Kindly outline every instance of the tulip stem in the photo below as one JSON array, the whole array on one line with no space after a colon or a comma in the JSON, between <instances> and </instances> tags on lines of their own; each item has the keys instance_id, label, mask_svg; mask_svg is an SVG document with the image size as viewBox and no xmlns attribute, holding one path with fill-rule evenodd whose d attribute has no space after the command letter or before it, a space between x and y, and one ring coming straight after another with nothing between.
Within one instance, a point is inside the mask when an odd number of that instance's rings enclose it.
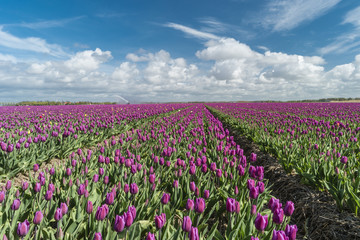
<instances>
[{"instance_id":1,"label":"tulip stem","mask_svg":"<svg viewBox=\"0 0 360 240\"><path fill-rule=\"evenodd\" d=\"M161 240L161 228L159 231L159 240Z\"/></svg>"}]
</instances>

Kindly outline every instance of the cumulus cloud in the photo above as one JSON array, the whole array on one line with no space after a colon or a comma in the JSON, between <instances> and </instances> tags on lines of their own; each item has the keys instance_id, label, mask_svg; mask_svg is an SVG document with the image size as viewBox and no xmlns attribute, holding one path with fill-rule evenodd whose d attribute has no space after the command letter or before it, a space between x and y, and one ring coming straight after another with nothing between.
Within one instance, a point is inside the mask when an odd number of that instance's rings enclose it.
<instances>
[{"instance_id":1,"label":"cumulus cloud","mask_svg":"<svg viewBox=\"0 0 360 240\"><path fill-rule=\"evenodd\" d=\"M103 67L112 57L111 52L99 49L83 51L74 54L67 59L54 61L32 62L11 61L11 56L0 55L0 100L11 99L15 101L32 99L39 100L80 100L117 101L122 98L138 102L179 101L220 101L243 100L281 100L332 97L354 97L360 90L360 55L357 55L353 62L337 66L326 72L324 68L325 60L318 56L306 56L268 51L261 53L254 50L247 45L231 38L209 39L200 50L195 53L198 58L197 64L189 63L183 58L173 58L169 52L162 50L155 52L140 51L136 53L129 53L125 61L114 67L107 66L105 72Z\"/></svg>"}]
</instances>

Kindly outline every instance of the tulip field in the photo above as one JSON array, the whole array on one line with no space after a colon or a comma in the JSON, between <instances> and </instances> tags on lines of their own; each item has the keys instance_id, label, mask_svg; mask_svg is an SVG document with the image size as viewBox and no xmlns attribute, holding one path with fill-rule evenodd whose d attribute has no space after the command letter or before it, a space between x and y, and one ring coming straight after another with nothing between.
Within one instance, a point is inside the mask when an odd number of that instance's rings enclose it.
<instances>
[{"instance_id":1,"label":"tulip field","mask_svg":"<svg viewBox=\"0 0 360 240\"><path fill-rule=\"evenodd\" d=\"M356 103L231 103L222 103L220 104L209 104L211 110L227 123L258 144L261 150L271 153L278 158L284 168L289 172L294 171L301 176L304 183L315 186L321 190L329 192L335 200L339 209L346 209L358 216L360 212L360 145L358 140L360 132L360 104Z\"/></svg>"},{"instance_id":2,"label":"tulip field","mask_svg":"<svg viewBox=\"0 0 360 240\"><path fill-rule=\"evenodd\" d=\"M308 179L321 187L336 188L335 183L344 186L342 200L353 207L358 193L355 188L358 183L356 158L359 148L356 137L356 110L345 106L341 110L324 106L320 110L294 107L289 110L281 106L224 104L168 104L66 106L0 107L0 239L128 239L155 239L159 240L184 239L196 240L201 239L227 240L234 239L258 240L263 239L296 239L297 226L290 223L295 204L285 199L277 199L271 195L268 180L264 178L264 167L255 165L257 155L253 153L246 155L230 133L212 113L227 117L236 126L240 124L243 130L257 141L274 141L274 145L267 144L265 148L277 151L285 166L309 175ZM61 159L61 164L43 168L43 163L50 162L54 158ZM28 176L17 186L13 180L20 172Z\"/></svg>"}]
</instances>

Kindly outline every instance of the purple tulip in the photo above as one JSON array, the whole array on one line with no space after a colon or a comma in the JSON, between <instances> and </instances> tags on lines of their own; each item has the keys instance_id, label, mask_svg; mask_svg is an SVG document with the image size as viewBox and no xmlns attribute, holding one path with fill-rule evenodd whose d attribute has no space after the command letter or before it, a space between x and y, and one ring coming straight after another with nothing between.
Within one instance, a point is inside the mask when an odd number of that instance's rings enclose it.
<instances>
[{"instance_id":1,"label":"purple tulip","mask_svg":"<svg viewBox=\"0 0 360 240\"><path fill-rule=\"evenodd\" d=\"M277 208L277 209L273 211L273 222L276 224L281 224L283 221L284 216L284 212L282 208Z\"/></svg>"},{"instance_id":2,"label":"purple tulip","mask_svg":"<svg viewBox=\"0 0 360 240\"><path fill-rule=\"evenodd\" d=\"M91 201L88 201L87 204L86 208L86 212L89 214L92 213L93 209L93 205Z\"/></svg>"},{"instance_id":3,"label":"purple tulip","mask_svg":"<svg viewBox=\"0 0 360 240\"><path fill-rule=\"evenodd\" d=\"M183 231L188 232L190 232L192 226L192 222L190 217L188 216L184 216L183 221L182 227Z\"/></svg>"},{"instance_id":4,"label":"purple tulip","mask_svg":"<svg viewBox=\"0 0 360 240\"><path fill-rule=\"evenodd\" d=\"M41 211L37 211L34 216L33 223L37 225L40 224L43 218L43 215Z\"/></svg>"},{"instance_id":5,"label":"purple tulip","mask_svg":"<svg viewBox=\"0 0 360 240\"><path fill-rule=\"evenodd\" d=\"M41 188L41 184L40 183L36 183L34 187L34 191L36 192L40 192Z\"/></svg>"},{"instance_id":6,"label":"purple tulip","mask_svg":"<svg viewBox=\"0 0 360 240\"><path fill-rule=\"evenodd\" d=\"M126 184L124 186L124 192L127 193L129 192L129 186L130 185Z\"/></svg>"},{"instance_id":7,"label":"purple tulip","mask_svg":"<svg viewBox=\"0 0 360 240\"><path fill-rule=\"evenodd\" d=\"M102 240L102 237L101 232L96 232L94 235L94 236L93 240Z\"/></svg>"},{"instance_id":8,"label":"purple tulip","mask_svg":"<svg viewBox=\"0 0 360 240\"><path fill-rule=\"evenodd\" d=\"M15 199L12 204L11 207L11 209L15 211L19 209L21 203L20 199Z\"/></svg>"},{"instance_id":9,"label":"purple tulip","mask_svg":"<svg viewBox=\"0 0 360 240\"><path fill-rule=\"evenodd\" d=\"M291 216L293 214L295 207L294 208L294 203L291 201L287 201L285 206L284 209L284 214L287 216Z\"/></svg>"},{"instance_id":10,"label":"purple tulip","mask_svg":"<svg viewBox=\"0 0 360 240\"><path fill-rule=\"evenodd\" d=\"M155 235L153 233L149 232L146 238L146 240L156 240Z\"/></svg>"},{"instance_id":11,"label":"purple tulip","mask_svg":"<svg viewBox=\"0 0 360 240\"><path fill-rule=\"evenodd\" d=\"M136 183L132 183L130 186L130 193L133 194L133 195L138 193L138 187Z\"/></svg>"},{"instance_id":12,"label":"purple tulip","mask_svg":"<svg viewBox=\"0 0 360 240\"><path fill-rule=\"evenodd\" d=\"M150 174L149 177L149 182L152 184L155 182L156 176L155 174Z\"/></svg>"},{"instance_id":13,"label":"purple tulip","mask_svg":"<svg viewBox=\"0 0 360 240\"><path fill-rule=\"evenodd\" d=\"M109 211L109 209L107 205L105 204L100 207L98 207L95 217L96 217L96 220L100 221L104 220L107 215Z\"/></svg>"},{"instance_id":14,"label":"purple tulip","mask_svg":"<svg viewBox=\"0 0 360 240\"><path fill-rule=\"evenodd\" d=\"M204 190L204 194L203 195L205 199L208 199L210 195L210 191L208 190Z\"/></svg>"},{"instance_id":15,"label":"purple tulip","mask_svg":"<svg viewBox=\"0 0 360 240\"><path fill-rule=\"evenodd\" d=\"M66 171L66 175L69 176L73 173L72 172L71 168L67 168Z\"/></svg>"},{"instance_id":16,"label":"purple tulip","mask_svg":"<svg viewBox=\"0 0 360 240\"><path fill-rule=\"evenodd\" d=\"M135 206L129 206L128 209L128 213L129 211L132 215L134 220L136 217L136 210Z\"/></svg>"},{"instance_id":17,"label":"purple tulip","mask_svg":"<svg viewBox=\"0 0 360 240\"><path fill-rule=\"evenodd\" d=\"M61 220L62 218L63 217L61 208L57 208L54 215L54 219L57 221Z\"/></svg>"},{"instance_id":18,"label":"purple tulip","mask_svg":"<svg viewBox=\"0 0 360 240\"><path fill-rule=\"evenodd\" d=\"M105 204L112 205L113 204L115 196L114 196L113 192L108 192L110 193L107 193L105 202L107 203Z\"/></svg>"},{"instance_id":19,"label":"purple tulip","mask_svg":"<svg viewBox=\"0 0 360 240\"><path fill-rule=\"evenodd\" d=\"M249 240L259 240L259 238L251 236L251 239Z\"/></svg>"},{"instance_id":20,"label":"purple tulip","mask_svg":"<svg viewBox=\"0 0 360 240\"><path fill-rule=\"evenodd\" d=\"M60 206L61 212L62 210L62 215L65 215L68 211L68 207L66 203L61 203Z\"/></svg>"},{"instance_id":21,"label":"purple tulip","mask_svg":"<svg viewBox=\"0 0 360 240\"><path fill-rule=\"evenodd\" d=\"M34 164L33 167L33 171L36 172L39 170L39 165L38 164Z\"/></svg>"},{"instance_id":22,"label":"purple tulip","mask_svg":"<svg viewBox=\"0 0 360 240\"><path fill-rule=\"evenodd\" d=\"M45 200L50 201L52 199L53 193L52 191L48 190L45 195Z\"/></svg>"},{"instance_id":23,"label":"purple tulip","mask_svg":"<svg viewBox=\"0 0 360 240\"><path fill-rule=\"evenodd\" d=\"M222 170L221 169L217 169L216 171L216 175L219 179L222 175Z\"/></svg>"},{"instance_id":24,"label":"purple tulip","mask_svg":"<svg viewBox=\"0 0 360 240\"><path fill-rule=\"evenodd\" d=\"M195 182L190 182L190 191L194 192L196 188Z\"/></svg>"},{"instance_id":25,"label":"purple tulip","mask_svg":"<svg viewBox=\"0 0 360 240\"><path fill-rule=\"evenodd\" d=\"M174 180L173 185L174 188L178 188L179 184L178 180Z\"/></svg>"},{"instance_id":26,"label":"purple tulip","mask_svg":"<svg viewBox=\"0 0 360 240\"><path fill-rule=\"evenodd\" d=\"M155 216L155 224L157 228L157 229L161 229L165 224L166 220L166 216L165 213L160 214L159 216Z\"/></svg>"},{"instance_id":27,"label":"purple tulip","mask_svg":"<svg viewBox=\"0 0 360 240\"><path fill-rule=\"evenodd\" d=\"M251 210L251 215L255 215L257 210L257 206L256 205L252 205Z\"/></svg>"},{"instance_id":28,"label":"purple tulip","mask_svg":"<svg viewBox=\"0 0 360 240\"><path fill-rule=\"evenodd\" d=\"M199 236L198 229L196 227L192 227L188 235L189 239L190 240L199 240Z\"/></svg>"},{"instance_id":29,"label":"purple tulip","mask_svg":"<svg viewBox=\"0 0 360 240\"><path fill-rule=\"evenodd\" d=\"M349 159L345 156L342 156L341 161L341 163L346 164L348 160Z\"/></svg>"},{"instance_id":30,"label":"purple tulip","mask_svg":"<svg viewBox=\"0 0 360 240\"><path fill-rule=\"evenodd\" d=\"M273 231L273 235L272 240L288 240L288 238L285 233L284 231L280 230L278 231L274 229Z\"/></svg>"},{"instance_id":31,"label":"purple tulip","mask_svg":"<svg viewBox=\"0 0 360 240\"><path fill-rule=\"evenodd\" d=\"M6 190L10 190L12 185L12 184L11 180L8 180L5 187Z\"/></svg>"},{"instance_id":32,"label":"purple tulip","mask_svg":"<svg viewBox=\"0 0 360 240\"><path fill-rule=\"evenodd\" d=\"M124 216L122 216L116 215L115 220L114 226L114 230L117 232L122 232L124 230L125 224Z\"/></svg>"},{"instance_id":33,"label":"purple tulip","mask_svg":"<svg viewBox=\"0 0 360 240\"><path fill-rule=\"evenodd\" d=\"M25 236L28 232L30 228L30 224L27 219L23 222L21 222L18 224L17 233L20 237L21 237Z\"/></svg>"},{"instance_id":34,"label":"purple tulip","mask_svg":"<svg viewBox=\"0 0 360 240\"><path fill-rule=\"evenodd\" d=\"M5 198L5 192L4 191L0 191L0 202L1 204L4 200Z\"/></svg>"},{"instance_id":35,"label":"purple tulip","mask_svg":"<svg viewBox=\"0 0 360 240\"><path fill-rule=\"evenodd\" d=\"M123 217L124 215L125 225L126 227L130 227L132 224L134 220L134 218L131 212L129 211L125 213L124 213Z\"/></svg>"},{"instance_id":36,"label":"purple tulip","mask_svg":"<svg viewBox=\"0 0 360 240\"><path fill-rule=\"evenodd\" d=\"M250 190L249 195L251 199L257 199L257 198L259 194L259 187L251 187Z\"/></svg>"},{"instance_id":37,"label":"purple tulip","mask_svg":"<svg viewBox=\"0 0 360 240\"><path fill-rule=\"evenodd\" d=\"M202 213L204 211L206 206L205 201L203 198L197 198L195 202L195 212L200 213Z\"/></svg>"},{"instance_id":38,"label":"purple tulip","mask_svg":"<svg viewBox=\"0 0 360 240\"><path fill-rule=\"evenodd\" d=\"M98 182L99 178L99 175L95 174L94 173L93 180L94 183Z\"/></svg>"},{"instance_id":39,"label":"purple tulip","mask_svg":"<svg viewBox=\"0 0 360 240\"><path fill-rule=\"evenodd\" d=\"M80 184L80 185L77 191L78 195L81 195L79 196L84 195L86 189L85 184Z\"/></svg>"},{"instance_id":40,"label":"purple tulip","mask_svg":"<svg viewBox=\"0 0 360 240\"><path fill-rule=\"evenodd\" d=\"M268 223L268 215L262 216L259 212L255 220L255 225L256 229L262 232L267 227Z\"/></svg>"},{"instance_id":41,"label":"purple tulip","mask_svg":"<svg viewBox=\"0 0 360 240\"><path fill-rule=\"evenodd\" d=\"M257 154L253 153L252 152L249 159L251 162L255 162L257 157Z\"/></svg>"},{"instance_id":42,"label":"purple tulip","mask_svg":"<svg viewBox=\"0 0 360 240\"><path fill-rule=\"evenodd\" d=\"M235 211L238 215L240 212L240 204L237 200L235 203Z\"/></svg>"},{"instance_id":43,"label":"purple tulip","mask_svg":"<svg viewBox=\"0 0 360 240\"><path fill-rule=\"evenodd\" d=\"M186 208L188 210L193 210L195 205L193 200L192 199L188 199L187 201Z\"/></svg>"},{"instance_id":44,"label":"purple tulip","mask_svg":"<svg viewBox=\"0 0 360 240\"><path fill-rule=\"evenodd\" d=\"M166 193L164 193L161 199L161 203L165 205L166 204L170 201L170 194Z\"/></svg>"},{"instance_id":45,"label":"purple tulip","mask_svg":"<svg viewBox=\"0 0 360 240\"><path fill-rule=\"evenodd\" d=\"M231 213L234 212L236 207L235 208L235 204L236 200L232 198L227 198L226 205L226 210Z\"/></svg>"},{"instance_id":46,"label":"purple tulip","mask_svg":"<svg viewBox=\"0 0 360 240\"><path fill-rule=\"evenodd\" d=\"M290 240L296 240L296 234L298 230L296 225L287 225L285 229L285 233L286 235L289 239Z\"/></svg>"}]
</instances>

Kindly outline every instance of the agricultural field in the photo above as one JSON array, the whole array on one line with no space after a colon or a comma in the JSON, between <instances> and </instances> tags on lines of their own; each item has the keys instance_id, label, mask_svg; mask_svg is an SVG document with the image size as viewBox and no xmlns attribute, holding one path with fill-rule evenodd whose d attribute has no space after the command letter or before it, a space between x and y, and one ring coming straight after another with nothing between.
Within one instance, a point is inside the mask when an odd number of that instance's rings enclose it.
<instances>
[{"instance_id":1,"label":"agricultural field","mask_svg":"<svg viewBox=\"0 0 360 240\"><path fill-rule=\"evenodd\" d=\"M339 210L346 208L354 214L359 216L360 200L360 165L359 161L360 155L360 145L358 141L360 132L360 104L356 103L296 103L292 104L284 103L251 103L249 104L210 104L213 110L221 115L220 117L233 127L239 130L242 134L247 136L260 146L263 151L269 152L278 158L284 168L289 172L294 171L302 177L304 183L317 187L330 193L335 200Z\"/></svg>"},{"instance_id":2,"label":"agricultural field","mask_svg":"<svg viewBox=\"0 0 360 240\"><path fill-rule=\"evenodd\" d=\"M4 239L188 239L291 239L296 239L297 226L290 222L294 211L294 203L271 195L268 180L264 178L264 167L256 165L257 155L253 153L245 154L244 150L235 142L232 135L204 104L161 104L157 105L128 105L8 107L0 108L1 145L0 236ZM19 180L19 172L26 176Z\"/></svg>"}]
</instances>

